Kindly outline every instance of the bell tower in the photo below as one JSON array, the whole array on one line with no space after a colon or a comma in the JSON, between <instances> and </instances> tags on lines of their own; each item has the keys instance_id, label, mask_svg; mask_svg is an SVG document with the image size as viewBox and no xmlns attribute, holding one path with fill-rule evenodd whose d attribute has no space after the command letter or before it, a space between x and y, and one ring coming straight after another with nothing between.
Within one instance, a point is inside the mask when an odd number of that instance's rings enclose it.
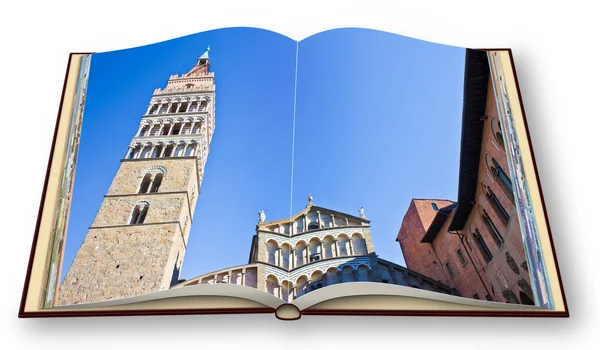
<instances>
[{"instance_id":1,"label":"bell tower","mask_svg":"<svg viewBox=\"0 0 600 350\"><path fill-rule=\"evenodd\" d=\"M139 295L166 289L177 283L186 249L196 203L200 190L211 141L215 126L215 94L214 73L210 71L209 47L187 74L170 76L165 89L155 89L146 112L142 117L137 131L131 141L115 177L59 290L57 305L64 305L100 301Z\"/></svg>"}]
</instances>

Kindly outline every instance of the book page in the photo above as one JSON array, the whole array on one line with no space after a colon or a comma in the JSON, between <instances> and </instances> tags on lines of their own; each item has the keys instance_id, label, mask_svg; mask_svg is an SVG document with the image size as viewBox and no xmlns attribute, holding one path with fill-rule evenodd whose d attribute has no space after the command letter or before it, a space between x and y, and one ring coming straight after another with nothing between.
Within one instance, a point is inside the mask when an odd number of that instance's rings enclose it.
<instances>
[{"instance_id":1,"label":"book page","mask_svg":"<svg viewBox=\"0 0 600 350\"><path fill-rule=\"evenodd\" d=\"M468 299L554 309L550 295L538 293L538 274L533 280L529 270L535 266L525 248L524 240L527 236L519 209L523 196L518 179L511 170L509 138L504 115L495 96L486 52L437 44L372 30L348 28L320 33L299 42L295 124L293 191L290 217L294 230L290 239L276 241L279 247L290 243L297 268L292 270L290 281L296 297L321 289L351 282L372 282L405 286Z\"/></svg>"},{"instance_id":2,"label":"book page","mask_svg":"<svg viewBox=\"0 0 600 350\"><path fill-rule=\"evenodd\" d=\"M67 211L60 211L54 206L50 221L65 223L59 227L46 226L39 228L55 238L60 228L67 234L62 253L62 272L45 270L56 280L56 294L46 294L44 306L79 305L140 296L190 285L224 283L265 290L263 266L248 258L258 243L253 239L260 212L284 217L289 204L296 48L296 42L277 33L253 28L229 28L197 34L147 46L92 55L81 130L66 127L68 137L78 141L76 156L69 163L71 169L76 169L72 191L57 191L70 202Z\"/></svg>"}]
</instances>

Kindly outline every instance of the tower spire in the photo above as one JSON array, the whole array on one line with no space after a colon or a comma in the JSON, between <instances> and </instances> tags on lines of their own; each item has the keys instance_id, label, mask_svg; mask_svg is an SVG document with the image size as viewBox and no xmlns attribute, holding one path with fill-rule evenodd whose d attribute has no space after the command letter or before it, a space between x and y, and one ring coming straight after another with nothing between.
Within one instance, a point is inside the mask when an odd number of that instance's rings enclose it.
<instances>
[{"instance_id":1,"label":"tower spire","mask_svg":"<svg viewBox=\"0 0 600 350\"><path fill-rule=\"evenodd\" d=\"M210 45L208 45L205 51L199 58L200 59L209 59L209 57Z\"/></svg>"}]
</instances>

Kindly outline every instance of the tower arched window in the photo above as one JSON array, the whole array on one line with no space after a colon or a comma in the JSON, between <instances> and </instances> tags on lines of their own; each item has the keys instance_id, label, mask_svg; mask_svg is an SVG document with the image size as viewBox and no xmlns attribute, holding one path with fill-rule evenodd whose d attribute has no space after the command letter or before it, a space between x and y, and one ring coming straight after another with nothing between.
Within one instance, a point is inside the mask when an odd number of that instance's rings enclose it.
<instances>
[{"instance_id":1,"label":"tower arched window","mask_svg":"<svg viewBox=\"0 0 600 350\"><path fill-rule=\"evenodd\" d=\"M158 190L162 182L163 177L163 173L159 173L155 175L153 180L152 183L150 190L151 193L155 193L159 191Z\"/></svg>"},{"instance_id":2,"label":"tower arched window","mask_svg":"<svg viewBox=\"0 0 600 350\"><path fill-rule=\"evenodd\" d=\"M165 168L161 166L154 166L147 169L143 172L143 177L141 182L138 193L157 193L162 183L163 179L167 172Z\"/></svg>"},{"instance_id":3,"label":"tower arched window","mask_svg":"<svg viewBox=\"0 0 600 350\"><path fill-rule=\"evenodd\" d=\"M152 174L148 173L143 177L138 193L147 193L149 187L151 183L152 178Z\"/></svg>"},{"instance_id":4,"label":"tower arched window","mask_svg":"<svg viewBox=\"0 0 600 350\"><path fill-rule=\"evenodd\" d=\"M131 217L130 224L142 224L146 218L149 207L149 203L147 202L140 202L135 205Z\"/></svg>"}]
</instances>

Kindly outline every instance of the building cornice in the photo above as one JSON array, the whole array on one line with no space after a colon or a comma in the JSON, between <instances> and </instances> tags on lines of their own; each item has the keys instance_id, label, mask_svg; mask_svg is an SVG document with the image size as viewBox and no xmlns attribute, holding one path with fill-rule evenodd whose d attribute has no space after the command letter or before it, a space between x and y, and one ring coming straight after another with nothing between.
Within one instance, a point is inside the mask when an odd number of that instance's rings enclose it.
<instances>
[{"instance_id":1,"label":"building cornice","mask_svg":"<svg viewBox=\"0 0 600 350\"><path fill-rule=\"evenodd\" d=\"M202 134L195 134L189 135L166 135L152 136L134 137L128 147L134 147L148 145L174 144L187 143L193 144L194 143L200 143L204 137ZM177 158L183 158L182 156ZM148 157L143 159L149 159Z\"/></svg>"},{"instance_id":2,"label":"building cornice","mask_svg":"<svg viewBox=\"0 0 600 350\"><path fill-rule=\"evenodd\" d=\"M149 114L143 115L140 125L148 125L154 122L155 123L168 124L172 122L204 122L206 115L211 113L213 111L207 110L202 111L186 112L171 113L153 114Z\"/></svg>"}]
</instances>

